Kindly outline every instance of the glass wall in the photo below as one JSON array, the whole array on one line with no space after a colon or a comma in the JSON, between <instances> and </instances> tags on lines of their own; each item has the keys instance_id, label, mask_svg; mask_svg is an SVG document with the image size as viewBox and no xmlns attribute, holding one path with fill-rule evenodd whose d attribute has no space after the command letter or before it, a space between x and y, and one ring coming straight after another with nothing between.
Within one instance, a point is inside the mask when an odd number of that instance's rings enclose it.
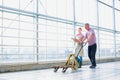
<instances>
[{"instance_id":1,"label":"glass wall","mask_svg":"<svg viewBox=\"0 0 120 80\"><path fill-rule=\"evenodd\" d=\"M70 53L70 51L71 53L74 46L74 44L72 40L71 39L74 35L74 29L73 25L66 24L57 22L49 21L47 21L39 19L39 58L40 62L42 60L59 60L67 58Z\"/></svg>"},{"instance_id":2,"label":"glass wall","mask_svg":"<svg viewBox=\"0 0 120 80\"><path fill-rule=\"evenodd\" d=\"M117 31L120 31L120 22L119 24L120 18L120 11L116 11L115 9L115 16L116 14L115 18L116 28Z\"/></svg>"},{"instance_id":3,"label":"glass wall","mask_svg":"<svg viewBox=\"0 0 120 80\"><path fill-rule=\"evenodd\" d=\"M115 49L114 44L114 37L113 33L102 31L100 31L100 39L99 37L100 41L100 58L113 57L114 57L115 53L114 52L114 47Z\"/></svg>"},{"instance_id":4,"label":"glass wall","mask_svg":"<svg viewBox=\"0 0 120 80\"><path fill-rule=\"evenodd\" d=\"M87 23L85 22L92 24L90 25L95 25L96 27L97 23L97 9L96 0L75 0L75 10L76 16L75 14L76 18L76 21L83 23Z\"/></svg>"},{"instance_id":5,"label":"glass wall","mask_svg":"<svg viewBox=\"0 0 120 80\"><path fill-rule=\"evenodd\" d=\"M35 62L48 61L66 60L71 52L72 54L75 46L74 43L71 39L75 35L76 31L77 28L81 26L83 30L84 36L86 32L84 28L84 23L90 23L91 26L95 31L97 39L97 51L96 55L97 59L108 58L120 57L120 53L119 48L120 44L119 36L120 38L120 22L119 24L120 18L120 6L119 0L109 0L111 1L105 0L17 0L13 1L7 0L0 0L0 64L4 63ZM85 46L84 49L84 54L83 58L88 60L87 50L87 46Z\"/></svg>"},{"instance_id":6,"label":"glass wall","mask_svg":"<svg viewBox=\"0 0 120 80\"><path fill-rule=\"evenodd\" d=\"M28 62L35 61L35 32L36 34L35 30L34 19L31 17L29 17L21 15L14 14L3 12L2 15L2 25L0 26L1 28L1 35L0 33L1 41L1 46L2 52L1 50L2 58L2 62L20 62L24 61L23 62L27 60ZM27 21L26 19L27 17Z\"/></svg>"},{"instance_id":7,"label":"glass wall","mask_svg":"<svg viewBox=\"0 0 120 80\"><path fill-rule=\"evenodd\" d=\"M73 0L38 0L39 4L39 5L38 9L39 7L39 13L52 16L66 19L73 19Z\"/></svg>"},{"instance_id":8,"label":"glass wall","mask_svg":"<svg viewBox=\"0 0 120 80\"><path fill-rule=\"evenodd\" d=\"M115 9L116 8L120 10L120 0L114 0L115 5Z\"/></svg>"},{"instance_id":9,"label":"glass wall","mask_svg":"<svg viewBox=\"0 0 120 80\"><path fill-rule=\"evenodd\" d=\"M116 57L120 57L120 34L116 34Z\"/></svg>"},{"instance_id":10,"label":"glass wall","mask_svg":"<svg viewBox=\"0 0 120 80\"><path fill-rule=\"evenodd\" d=\"M114 27L113 28L114 23L113 16L113 9L101 3L99 3L98 7L99 5L99 26L104 28L113 29Z\"/></svg>"}]
</instances>

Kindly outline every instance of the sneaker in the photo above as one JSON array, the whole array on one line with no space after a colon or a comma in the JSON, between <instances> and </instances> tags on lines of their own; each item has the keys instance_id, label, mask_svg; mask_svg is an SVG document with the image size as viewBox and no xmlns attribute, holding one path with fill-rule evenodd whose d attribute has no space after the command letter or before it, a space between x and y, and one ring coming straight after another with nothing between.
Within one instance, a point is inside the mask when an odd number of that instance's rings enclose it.
<instances>
[{"instance_id":1,"label":"sneaker","mask_svg":"<svg viewBox=\"0 0 120 80\"><path fill-rule=\"evenodd\" d=\"M78 68L82 68L81 64L79 67L78 65Z\"/></svg>"}]
</instances>

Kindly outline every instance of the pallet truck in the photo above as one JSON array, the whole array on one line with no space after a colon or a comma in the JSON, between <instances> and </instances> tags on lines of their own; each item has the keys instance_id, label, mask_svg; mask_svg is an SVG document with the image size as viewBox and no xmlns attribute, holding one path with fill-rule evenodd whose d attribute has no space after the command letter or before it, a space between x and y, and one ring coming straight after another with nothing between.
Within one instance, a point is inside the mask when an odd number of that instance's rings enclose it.
<instances>
[{"instance_id":1,"label":"pallet truck","mask_svg":"<svg viewBox=\"0 0 120 80\"><path fill-rule=\"evenodd\" d=\"M77 58L79 57L79 54L82 49L86 44L87 43L82 43L82 45L79 50L76 56L74 55L76 54L70 54L68 58L66 63L64 64L66 65L60 66L55 66L51 67L54 68L54 72L57 72L59 68L62 68L62 72L65 73L68 68L71 68L73 70L77 70L80 65L81 67L81 62L80 64Z\"/></svg>"}]
</instances>

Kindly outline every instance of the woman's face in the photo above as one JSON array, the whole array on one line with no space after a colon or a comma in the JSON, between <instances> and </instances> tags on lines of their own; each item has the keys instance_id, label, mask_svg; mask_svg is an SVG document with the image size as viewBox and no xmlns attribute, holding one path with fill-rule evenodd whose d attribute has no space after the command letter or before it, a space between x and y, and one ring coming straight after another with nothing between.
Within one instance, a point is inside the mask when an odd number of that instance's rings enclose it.
<instances>
[{"instance_id":1,"label":"woman's face","mask_svg":"<svg viewBox=\"0 0 120 80\"><path fill-rule=\"evenodd\" d=\"M81 33L82 30L80 29L78 29L78 33Z\"/></svg>"}]
</instances>

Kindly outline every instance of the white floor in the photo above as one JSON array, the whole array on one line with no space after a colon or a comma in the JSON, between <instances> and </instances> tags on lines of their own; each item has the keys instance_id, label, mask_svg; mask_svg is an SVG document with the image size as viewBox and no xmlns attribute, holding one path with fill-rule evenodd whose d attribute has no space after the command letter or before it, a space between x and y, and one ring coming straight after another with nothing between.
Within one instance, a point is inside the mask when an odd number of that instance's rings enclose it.
<instances>
[{"instance_id":1,"label":"white floor","mask_svg":"<svg viewBox=\"0 0 120 80\"><path fill-rule=\"evenodd\" d=\"M55 73L54 71L53 73L53 69L36 70L32 71L15 72L5 73L1 73L0 76L0 80L120 80L120 62L109 62L111 63L106 63L98 64L96 69L90 69L89 66L90 65L84 66L76 71L73 71L70 69L67 70L66 73L62 73L61 71L63 70L59 69L61 70L57 70L59 71Z\"/></svg>"}]
</instances>

